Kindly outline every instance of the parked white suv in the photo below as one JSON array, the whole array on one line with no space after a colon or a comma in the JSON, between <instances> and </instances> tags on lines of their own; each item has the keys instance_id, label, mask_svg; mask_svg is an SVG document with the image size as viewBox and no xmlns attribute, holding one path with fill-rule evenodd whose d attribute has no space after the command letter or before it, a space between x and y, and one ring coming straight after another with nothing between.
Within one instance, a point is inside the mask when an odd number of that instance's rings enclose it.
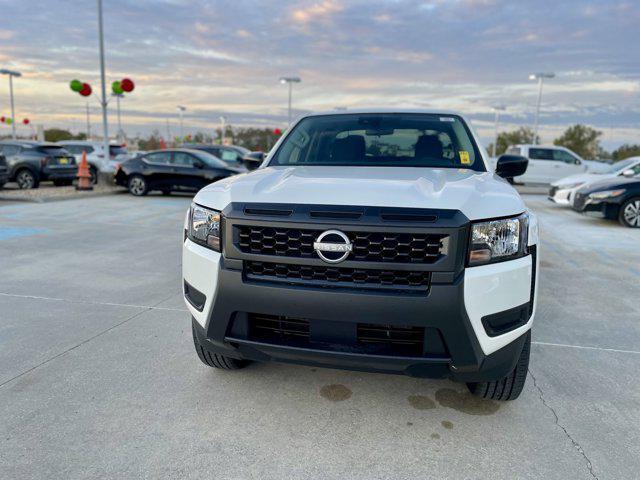
<instances>
[{"instance_id":1,"label":"parked white suv","mask_svg":"<svg viewBox=\"0 0 640 480\"><path fill-rule=\"evenodd\" d=\"M568 176L552 183L549 192L549 199L557 204L573 206L576 192L581 188L603 180L611 179L619 176L632 177L640 174L640 157L633 157L615 163L609 167L607 171L600 173L587 173Z\"/></svg>"},{"instance_id":2,"label":"parked white suv","mask_svg":"<svg viewBox=\"0 0 640 480\"><path fill-rule=\"evenodd\" d=\"M564 147L552 145L517 145L508 148L507 153L513 155L520 155L529 159L529 164L526 172L521 176L517 177L516 182L549 184L566 176L591 172L604 172L611 166L607 163L582 159L579 155Z\"/></svg>"},{"instance_id":3,"label":"parked white suv","mask_svg":"<svg viewBox=\"0 0 640 480\"><path fill-rule=\"evenodd\" d=\"M198 192L186 217L183 247L183 292L191 317L196 353L206 366L236 370L251 361L279 361L434 378L450 378L467 384L471 392L485 398L508 400L517 398L525 383L536 302L538 253L538 223L514 189L502 177L518 176L526 169L527 159L503 154L498 163L497 174L491 171L477 138L463 117L453 113L360 111L319 114L303 117L281 138L258 170L216 182Z\"/></svg>"},{"instance_id":4,"label":"parked white suv","mask_svg":"<svg viewBox=\"0 0 640 480\"><path fill-rule=\"evenodd\" d=\"M65 147L69 152L73 154L78 164L81 160L84 151L87 155L87 159L90 168L91 180L93 184L97 183L100 173L107 175L114 175L118 165L132 157L128 152L126 146L119 144L110 144L108 158L104 153L104 143L93 141L82 141L70 140L68 141L61 141L57 143Z\"/></svg>"}]
</instances>

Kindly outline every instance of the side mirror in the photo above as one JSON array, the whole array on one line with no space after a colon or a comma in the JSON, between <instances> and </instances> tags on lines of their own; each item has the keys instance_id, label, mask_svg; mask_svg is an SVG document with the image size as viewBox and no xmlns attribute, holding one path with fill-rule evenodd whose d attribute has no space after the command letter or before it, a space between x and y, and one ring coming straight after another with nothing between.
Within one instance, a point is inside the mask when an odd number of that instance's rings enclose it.
<instances>
[{"instance_id":1,"label":"side mirror","mask_svg":"<svg viewBox=\"0 0 640 480\"><path fill-rule=\"evenodd\" d=\"M248 170L255 170L261 165L265 158L265 152L252 152L242 157L242 161Z\"/></svg>"},{"instance_id":2,"label":"side mirror","mask_svg":"<svg viewBox=\"0 0 640 480\"><path fill-rule=\"evenodd\" d=\"M635 171L632 169L626 169L622 172L622 176L627 177L627 178L635 176Z\"/></svg>"},{"instance_id":3,"label":"side mirror","mask_svg":"<svg viewBox=\"0 0 640 480\"><path fill-rule=\"evenodd\" d=\"M522 156L505 154L499 157L497 161L496 172L497 175L503 178L513 178L522 175L526 172L528 165L528 159Z\"/></svg>"},{"instance_id":4,"label":"side mirror","mask_svg":"<svg viewBox=\"0 0 640 480\"><path fill-rule=\"evenodd\" d=\"M193 163L194 168L201 169L205 166L204 162L200 161L202 160L195 159Z\"/></svg>"}]
</instances>

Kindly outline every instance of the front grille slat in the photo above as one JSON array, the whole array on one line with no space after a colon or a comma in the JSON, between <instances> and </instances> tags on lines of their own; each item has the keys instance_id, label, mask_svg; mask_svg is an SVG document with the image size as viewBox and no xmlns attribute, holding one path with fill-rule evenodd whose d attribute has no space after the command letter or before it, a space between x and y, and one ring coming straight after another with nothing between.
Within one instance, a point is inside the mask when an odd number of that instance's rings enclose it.
<instances>
[{"instance_id":1,"label":"front grille slat","mask_svg":"<svg viewBox=\"0 0 640 480\"><path fill-rule=\"evenodd\" d=\"M325 320L313 320L276 315L248 313L248 340L277 345L292 346L322 350L393 356L422 357L429 354L425 350L425 327L413 326L399 326L384 324L356 323L353 335L327 338L321 327Z\"/></svg>"},{"instance_id":2,"label":"front grille slat","mask_svg":"<svg viewBox=\"0 0 640 480\"><path fill-rule=\"evenodd\" d=\"M352 287L375 288L389 288L426 291L430 287L431 272L422 271L361 269L280 263L245 261L245 277L250 280L282 281L292 283L315 283L319 286L326 287Z\"/></svg>"},{"instance_id":3,"label":"front grille slat","mask_svg":"<svg viewBox=\"0 0 640 480\"><path fill-rule=\"evenodd\" d=\"M432 264L442 257L443 242L448 235L432 233L409 233L345 232L353 244L353 250L348 260L368 262ZM237 246L241 252L248 254L300 258L315 258L313 243L324 230L244 225L237 225L238 232L237 241Z\"/></svg>"}]
</instances>

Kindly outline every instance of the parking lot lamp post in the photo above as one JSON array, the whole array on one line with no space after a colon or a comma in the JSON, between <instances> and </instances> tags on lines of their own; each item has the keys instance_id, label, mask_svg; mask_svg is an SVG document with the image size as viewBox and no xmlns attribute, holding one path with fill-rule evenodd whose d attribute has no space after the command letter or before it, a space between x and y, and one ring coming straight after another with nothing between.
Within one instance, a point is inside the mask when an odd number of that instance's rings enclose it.
<instances>
[{"instance_id":1,"label":"parking lot lamp post","mask_svg":"<svg viewBox=\"0 0 640 480\"><path fill-rule=\"evenodd\" d=\"M15 141L16 137L16 122L14 102L13 87L13 77L20 77L21 73L16 71L5 69L0 69L0 74L7 75L9 76L10 101L11 110L12 126L12 137Z\"/></svg>"},{"instance_id":2,"label":"parking lot lamp post","mask_svg":"<svg viewBox=\"0 0 640 480\"><path fill-rule=\"evenodd\" d=\"M185 110L186 112L186 107L178 104L177 108L179 112L180 130L180 137L183 144L184 142L183 121L183 114Z\"/></svg>"},{"instance_id":3,"label":"parking lot lamp post","mask_svg":"<svg viewBox=\"0 0 640 480\"><path fill-rule=\"evenodd\" d=\"M505 111L506 107L503 105L497 105L493 107L495 112L494 135L494 139L491 156L495 158L497 147L498 135L498 131L499 119L500 111Z\"/></svg>"},{"instance_id":4,"label":"parking lot lamp post","mask_svg":"<svg viewBox=\"0 0 640 480\"><path fill-rule=\"evenodd\" d=\"M91 128L90 117L89 102L86 102L86 120L87 136L87 140L91 140Z\"/></svg>"},{"instance_id":5,"label":"parking lot lamp post","mask_svg":"<svg viewBox=\"0 0 640 480\"><path fill-rule=\"evenodd\" d=\"M124 136L121 124L120 103L120 99L125 95L121 94L118 94L112 93L112 97L116 97L117 115L118 133L118 137L120 137L119 141L124 138Z\"/></svg>"},{"instance_id":6,"label":"parking lot lamp post","mask_svg":"<svg viewBox=\"0 0 640 480\"><path fill-rule=\"evenodd\" d=\"M533 144L538 144L537 139L539 120L539 115L541 103L543 84L545 78L550 79L555 77L555 73L537 73L529 75L529 80L538 80L538 94L536 110L535 119L534 133Z\"/></svg>"},{"instance_id":7,"label":"parking lot lamp post","mask_svg":"<svg viewBox=\"0 0 640 480\"><path fill-rule=\"evenodd\" d=\"M301 79L298 77L280 77L280 84L288 84L288 125L290 125L292 121L292 87L293 83L300 83Z\"/></svg>"},{"instance_id":8,"label":"parking lot lamp post","mask_svg":"<svg viewBox=\"0 0 640 480\"><path fill-rule=\"evenodd\" d=\"M108 161L110 157L110 144L108 130L108 124L107 107L108 103L106 89L105 61L104 50L103 18L102 0L97 0L98 12L99 34L100 67L101 71L101 91L102 97L100 102L102 107L103 127L103 142L105 159Z\"/></svg>"}]
</instances>

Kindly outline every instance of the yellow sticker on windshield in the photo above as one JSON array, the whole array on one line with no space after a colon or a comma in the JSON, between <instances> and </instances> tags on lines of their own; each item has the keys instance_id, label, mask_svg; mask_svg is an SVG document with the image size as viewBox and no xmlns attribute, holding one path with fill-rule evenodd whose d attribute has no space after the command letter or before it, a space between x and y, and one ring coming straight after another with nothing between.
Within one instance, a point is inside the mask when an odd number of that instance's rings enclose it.
<instances>
[{"instance_id":1,"label":"yellow sticker on windshield","mask_svg":"<svg viewBox=\"0 0 640 480\"><path fill-rule=\"evenodd\" d=\"M459 151L460 160L462 164L468 165L471 164L469 153L466 151Z\"/></svg>"}]
</instances>

